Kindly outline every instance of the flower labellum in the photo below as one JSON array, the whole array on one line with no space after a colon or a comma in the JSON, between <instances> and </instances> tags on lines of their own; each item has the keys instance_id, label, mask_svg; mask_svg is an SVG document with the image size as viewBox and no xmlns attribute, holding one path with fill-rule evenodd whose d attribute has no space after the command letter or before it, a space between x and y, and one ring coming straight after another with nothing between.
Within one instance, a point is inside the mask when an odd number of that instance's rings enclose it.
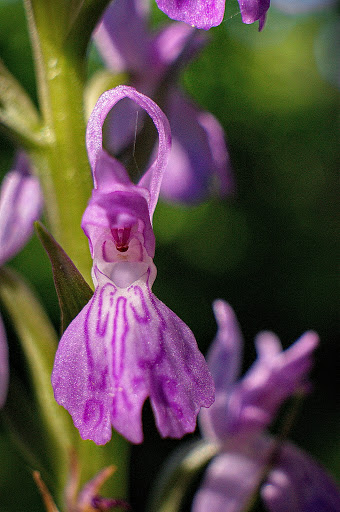
<instances>
[{"instance_id":1,"label":"flower labellum","mask_svg":"<svg viewBox=\"0 0 340 512\"><path fill-rule=\"evenodd\" d=\"M209 407L214 401L214 385L205 361L189 328L150 291L157 273L154 263L155 239L151 223L171 145L169 124L161 109L151 100L131 87L120 86L103 94L99 99L88 122L87 133L87 146L95 187L83 217L82 226L88 238L93 261L92 273L95 289L93 297L65 331L58 347L52 377L52 383L56 400L68 410L83 439L91 439L98 444L104 444L111 439L111 426L133 443L140 443L143 439L141 415L144 402L149 396L158 429L163 437L179 438L195 429L197 415L201 407ZM137 185L132 183L124 167L102 149L102 127L108 113L118 101L127 97L133 100L150 115L159 133L158 153L156 159Z\"/></svg>"}]
</instances>

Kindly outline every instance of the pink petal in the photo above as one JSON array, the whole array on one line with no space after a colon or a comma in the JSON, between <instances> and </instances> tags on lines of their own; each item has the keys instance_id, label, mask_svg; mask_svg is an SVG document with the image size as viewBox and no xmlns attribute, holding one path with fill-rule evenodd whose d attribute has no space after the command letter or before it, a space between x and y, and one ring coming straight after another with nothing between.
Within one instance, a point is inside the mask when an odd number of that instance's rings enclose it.
<instances>
[{"instance_id":1,"label":"pink petal","mask_svg":"<svg viewBox=\"0 0 340 512\"><path fill-rule=\"evenodd\" d=\"M223 19L225 4L225 0L157 0L157 4L160 9L172 19L185 22L198 28L208 29L221 23Z\"/></svg>"},{"instance_id":2,"label":"pink petal","mask_svg":"<svg viewBox=\"0 0 340 512\"><path fill-rule=\"evenodd\" d=\"M197 415L201 406L208 407L213 402L214 386L203 357L197 347L195 339L189 328L172 312L152 294L145 277L126 289L119 288L103 276L92 299L66 330L59 344L52 376L52 382L56 400L69 411L83 439L91 439L98 444L105 444L111 438L111 425L131 442L140 443L143 439L141 416L143 404L149 395L157 425L162 437L180 437L195 429Z\"/></svg>"}]
</instances>

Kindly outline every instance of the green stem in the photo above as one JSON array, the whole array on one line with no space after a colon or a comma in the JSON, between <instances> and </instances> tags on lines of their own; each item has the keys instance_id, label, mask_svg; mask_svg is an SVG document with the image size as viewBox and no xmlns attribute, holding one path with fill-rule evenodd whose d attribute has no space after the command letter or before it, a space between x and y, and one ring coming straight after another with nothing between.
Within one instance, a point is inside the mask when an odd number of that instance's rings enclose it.
<instances>
[{"instance_id":1,"label":"green stem","mask_svg":"<svg viewBox=\"0 0 340 512\"><path fill-rule=\"evenodd\" d=\"M69 255L85 278L89 280L91 265L87 241L80 228L81 219L91 192L92 180L85 147L85 124L83 112L83 101L85 74L85 62L79 58L77 49L65 43L64 38L67 25L67 11L64 2L46 2L25 0L26 9L36 68L39 101L44 124L51 140L49 145L31 150L30 154L43 187L48 221L52 233Z\"/></svg>"}]
</instances>

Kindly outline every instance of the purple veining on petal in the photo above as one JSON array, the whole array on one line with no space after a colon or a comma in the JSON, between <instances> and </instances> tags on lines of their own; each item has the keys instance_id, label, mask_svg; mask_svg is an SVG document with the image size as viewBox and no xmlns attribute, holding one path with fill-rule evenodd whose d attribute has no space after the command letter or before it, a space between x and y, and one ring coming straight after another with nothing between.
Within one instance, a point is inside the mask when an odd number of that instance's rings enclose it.
<instances>
[{"instance_id":1,"label":"purple veining on petal","mask_svg":"<svg viewBox=\"0 0 340 512\"><path fill-rule=\"evenodd\" d=\"M151 320L151 316L146 304L144 297L143 292L140 286L135 285L131 288L133 289L133 293L140 299L141 307L143 314L144 315L140 315L137 311L133 304L129 304L134 314L134 316L135 320L139 323L143 323L145 324L150 322Z\"/></svg>"},{"instance_id":2,"label":"purple veining on petal","mask_svg":"<svg viewBox=\"0 0 340 512\"><path fill-rule=\"evenodd\" d=\"M105 296L101 299L102 289L98 288L84 315L82 311L65 332L59 346L52 378L56 399L69 410L82 437L92 439L100 445L110 439L109 424L134 443L142 442L141 413L145 399L149 396L155 413L157 425L162 436L179 437L195 428L197 413L201 406L209 406L213 400L213 385L203 357L198 350L194 337L186 325L151 293L147 285L139 282L138 293L131 286L122 296L118 293L113 296L114 304L109 304L107 286ZM91 365L85 350L83 360L79 354L79 347L74 353L66 344L77 331L80 342L81 334L80 321L85 321L87 334L87 351L90 355ZM109 316L107 327L99 338L97 333L99 300L103 300L101 314ZM83 387L89 374L94 386ZM136 321L136 312L139 319L150 315L150 322ZM104 383L99 377L104 373L108 367L108 377ZM72 385L72 392L69 396L67 387Z\"/></svg>"},{"instance_id":3,"label":"purple veining on petal","mask_svg":"<svg viewBox=\"0 0 340 512\"><path fill-rule=\"evenodd\" d=\"M149 397L154 411L158 428L163 437L180 437L195 429L199 407L208 407L214 401L214 385L205 361L189 328L171 311L151 293L151 287L156 276L156 269L152 261L155 243L151 220L158 197L159 189L170 146L170 133L166 118L156 104L130 87L121 86L104 94L98 101L89 122L87 133L88 150L96 186L82 220L82 227L89 240L93 262L92 275L96 290L91 300L67 328L58 347L52 377L52 383L56 400L68 410L83 439L91 439L98 444L105 444L111 438L111 426L132 442L139 443L143 440L141 417L145 400ZM148 112L154 121L160 136L158 157L137 186L131 183L124 168L102 150L102 124L110 108L123 97L131 97Z\"/></svg>"},{"instance_id":4,"label":"purple veining on petal","mask_svg":"<svg viewBox=\"0 0 340 512\"><path fill-rule=\"evenodd\" d=\"M16 254L26 243L32 234L33 230L33 223L39 218L42 207L42 197L39 184L37 178L29 174L29 162L27 156L21 151L17 156L14 165L13 170L6 175L2 183L0 197L0 265L2 265Z\"/></svg>"}]
</instances>

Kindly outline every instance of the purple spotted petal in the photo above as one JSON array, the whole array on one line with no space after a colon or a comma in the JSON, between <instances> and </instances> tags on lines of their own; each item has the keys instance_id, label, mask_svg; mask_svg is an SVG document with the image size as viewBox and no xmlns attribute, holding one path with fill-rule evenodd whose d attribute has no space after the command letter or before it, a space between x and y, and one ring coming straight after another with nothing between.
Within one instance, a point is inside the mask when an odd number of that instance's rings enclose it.
<instances>
[{"instance_id":1,"label":"purple spotted petal","mask_svg":"<svg viewBox=\"0 0 340 512\"><path fill-rule=\"evenodd\" d=\"M263 333L258 336L256 342L258 358L244 377L234 388L228 402L228 435L246 432L250 435L254 432L261 431L273 421L278 409L284 401L302 386L306 384L308 373L312 365L312 355L319 342L317 334L311 331L306 333L285 351L281 351L281 346L276 336L268 332Z\"/></svg>"},{"instance_id":2,"label":"purple spotted petal","mask_svg":"<svg viewBox=\"0 0 340 512\"><path fill-rule=\"evenodd\" d=\"M0 315L0 409L4 404L7 396L7 392L9 376L9 370L8 353L7 340L4 326Z\"/></svg>"},{"instance_id":3,"label":"purple spotted petal","mask_svg":"<svg viewBox=\"0 0 340 512\"><path fill-rule=\"evenodd\" d=\"M42 196L37 178L29 175L29 163L25 154L21 152L16 159L13 170L6 175L1 186L0 199L0 265L2 265L16 254L26 243L32 234L34 221L38 219L42 206Z\"/></svg>"},{"instance_id":4,"label":"purple spotted petal","mask_svg":"<svg viewBox=\"0 0 340 512\"><path fill-rule=\"evenodd\" d=\"M163 174L168 160L171 144L171 134L168 120L160 108L149 98L142 94L137 92L134 88L126 86L119 86L114 89L105 92L98 100L88 122L86 138L87 147L90 164L93 172L95 187L97 187L97 179L96 172L98 159L101 157L103 151L102 146L102 130L103 124L107 115L117 102L124 98L129 98L134 101L150 115L158 131L159 136L158 151L156 159L140 181L139 185L148 189L150 193L150 197L149 210L151 219L157 203Z\"/></svg>"},{"instance_id":5,"label":"purple spotted petal","mask_svg":"<svg viewBox=\"0 0 340 512\"><path fill-rule=\"evenodd\" d=\"M248 510L249 502L254 496L263 476L263 472L269 459L272 447L271 442L265 438L256 440L256 444L249 452L243 451L232 450L220 453L209 465L207 469L202 483L194 498L191 512L240 512Z\"/></svg>"},{"instance_id":6,"label":"purple spotted petal","mask_svg":"<svg viewBox=\"0 0 340 512\"><path fill-rule=\"evenodd\" d=\"M308 455L290 443L285 443L281 450L274 468L270 473L264 485L262 486L261 493L263 500L269 512L338 512L340 509L340 492L339 488L334 481L321 466Z\"/></svg>"},{"instance_id":7,"label":"purple spotted petal","mask_svg":"<svg viewBox=\"0 0 340 512\"><path fill-rule=\"evenodd\" d=\"M149 396L158 428L163 437L180 437L195 429L196 416L201 406L209 407L213 400L214 387L203 357L198 350L194 337L190 330L182 321L151 293L148 283L149 270L145 275L126 289L119 288L103 275L97 276L100 282L92 299L66 330L59 344L52 376L52 382L56 400L69 411L83 439L91 439L98 444L105 444L111 437L111 425L131 442L140 443L143 439L141 413L144 402Z\"/></svg>"},{"instance_id":8,"label":"purple spotted petal","mask_svg":"<svg viewBox=\"0 0 340 512\"><path fill-rule=\"evenodd\" d=\"M222 196L234 191L234 185L229 158L224 137L223 129L216 119L209 113L201 111L185 98L181 94L177 89L171 95L168 101L167 110L172 131L173 141L169 162L162 182L161 195L167 200L193 203L205 199L212 191Z\"/></svg>"},{"instance_id":9,"label":"purple spotted petal","mask_svg":"<svg viewBox=\"0 0 340 512\"><path fill-rule=\"evenodd\" d=\"M225 4L225 0L157 0L157 4L160 9L171 18L178 21L183 21L198 28L207 29L220 24L223 19Z\"/></svg>"}]
</instances>

